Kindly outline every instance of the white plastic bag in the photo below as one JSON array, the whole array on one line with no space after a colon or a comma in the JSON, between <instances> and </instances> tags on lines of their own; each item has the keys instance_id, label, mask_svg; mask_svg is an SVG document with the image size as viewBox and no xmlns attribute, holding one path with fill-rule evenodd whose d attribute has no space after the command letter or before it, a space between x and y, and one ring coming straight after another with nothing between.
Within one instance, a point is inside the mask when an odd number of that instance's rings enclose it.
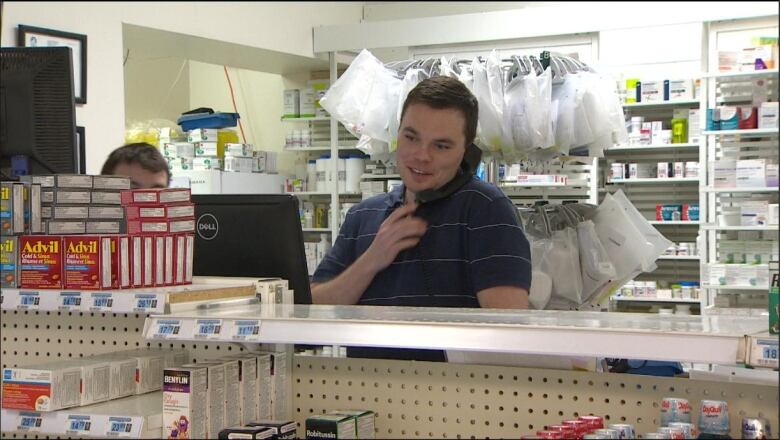
<instances>
[{"instance_id":1,"label":"white plastic bag","mask_svg":"<svg viewBox=\"0 0 780 440\"><path fill-rule=\"evenodd\" d=\"M487 70L476 58L472 63L473 87L472 92L477 99L479 107L478 126L478 145L484 150L492 152L497 152L501 151L503 133L501 116L493 105L488 80Z\"/></svg>"},{"instance_id":2,"label":"white plastic bag","mask_svg":"<svg viewBox=\"0 0 780 440\"><path fill-rule=\"evenodd\" d=\"M636 228L643 236L644 240L651 248L651 250L643 263L644 272L651 272L657 268L655 261L661 255L674 243L667 239L654 227L649 223L629 200L620 189L613 196L614 201L623 209L627 216L633 223Z\"/></svg>"},{"instance_id":3,"label":"white plastic bag","mask_svg":"<svg viewBox=\"0 0 780 440\"><path fill-rule=\"evenodd\" d=\"M581 275L577 237L576 231L570 227L552 233L551 245L543 260L541 268L552 280L552 295L574 303L578 305L582 303L583 287Z\"/></svg>"},{"instance_id":4,"label":"white plastic bag","mask_svg":"<svg viewBox=\"0 0 780 440\"><path fill-rule=\"evenodd\" d=\"M373 56L369 51L364 49L360 53L345 72L328 90L320 100L320 104L334 117L344 124L347 129L354 135L358 137L366 135L373 139L385 142L390 142L390 121L395 118L399 97L401 80L395 77L393 71L384 67L383 63Z\"/></svg>"},{"instance_id":5,"label":"white plastic bag","mask_svg":"<svg viewBox=\"0 0 780 440\"><path fill-rule=\"evenodd\" d=\"M590 220L582 221L577 224L577 231L583 288L583 299L587 300L597 293L612 280L617 276L614 264L610 260L596 232L594 223Z\"/></svg>"}]
</instances>

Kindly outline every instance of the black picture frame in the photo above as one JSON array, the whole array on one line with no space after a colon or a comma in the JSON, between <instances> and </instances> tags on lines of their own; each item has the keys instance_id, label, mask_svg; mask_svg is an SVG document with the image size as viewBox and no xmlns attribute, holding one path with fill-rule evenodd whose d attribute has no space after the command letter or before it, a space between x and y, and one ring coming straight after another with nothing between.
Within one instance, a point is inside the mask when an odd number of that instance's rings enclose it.
<instances>
[{"instance_id":1,"label":"black picture frame","mask_svg":"<svg viewBox=\"0 0 780 440\"><path fill-rule=\"evenodd\" d=\"M87 36L85 35L25 25L19 25L17 33L17 46L22 47L47 46L61 46L70 47L73 55L74 85L74 91L75 103L84 105L87 101Z\"/></svg>"},{"instance_id":2,"label":"black picture frame","mask_svg":"<svg viewBox=\"0 0 780 440\"><path fill-rule=\"evenodd\" d=\"M76 130L78 155L78 159L77 161L79 168L76 173L79 174L86 174L86 158L85 127L81 126L76 126Z\"/></svg>"}]
</instances>

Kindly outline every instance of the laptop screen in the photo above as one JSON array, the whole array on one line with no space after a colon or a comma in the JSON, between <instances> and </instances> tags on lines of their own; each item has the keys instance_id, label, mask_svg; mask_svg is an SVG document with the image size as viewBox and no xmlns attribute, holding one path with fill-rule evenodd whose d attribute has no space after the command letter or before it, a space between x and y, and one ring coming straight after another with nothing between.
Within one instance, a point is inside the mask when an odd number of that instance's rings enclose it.
<instances>
[{"instance_id":1,"label":"laptop screen","mask_svg":"<svg viewBox=\"0 0 780 440\"><path fill-rule=\"evenodd\" d=\"M194 275L205 276L264 277L279 277L288 280L290 288L294 290L294 300L296 304L311 304L311 293L297 198L293 195L279 194L243 194L239 195L192 195L192 200L195 205L196 228L194 256Z\"/></svg>"}]
</instances>

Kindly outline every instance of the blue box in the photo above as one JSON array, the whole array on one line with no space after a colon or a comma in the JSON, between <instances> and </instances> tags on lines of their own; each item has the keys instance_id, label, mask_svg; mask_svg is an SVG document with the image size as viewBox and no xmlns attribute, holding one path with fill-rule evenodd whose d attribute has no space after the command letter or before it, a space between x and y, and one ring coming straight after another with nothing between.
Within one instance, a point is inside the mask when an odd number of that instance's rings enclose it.
<instances>
[{"instance_id":1,"label":"blue box","mask_svg":"<svg viewBox=\"0 0 780 440\"><path fill-rule=\"evenodd\" d=\"M177 119L177 123L181 126L183 130L188 131L199 128L217 128L215 129L237 126L237 122L240 117L238 113L223 113L217 112L212 114L203 113L199 114L183 115Z\"/></svg>"}]
</instances>

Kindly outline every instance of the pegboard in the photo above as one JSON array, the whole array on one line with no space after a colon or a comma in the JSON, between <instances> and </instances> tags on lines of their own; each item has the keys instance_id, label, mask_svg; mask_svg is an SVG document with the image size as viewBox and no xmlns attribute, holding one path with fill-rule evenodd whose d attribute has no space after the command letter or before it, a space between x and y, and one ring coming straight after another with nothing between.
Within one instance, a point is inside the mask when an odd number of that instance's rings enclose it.
<instances>
[{"instance_id":1,"label":"pegboard","mask_svg":"<svg viewBox=\"0 0 780 440\"><path fill-rule=\"evenodd\" d=\"M151 346L187 349L191 360L208 359L241 352L246 350L239 344L221 342L162 342L144 340L142 332L146 315L79 312L50 312L3 310L0 316L0 325L2 329L2 354L0 361L3 367L24 365L92 355Z\"/></svg>"},{"instance_id":2,"label":"pegboard","mask_svg":"<svg viewBox=\"0 0 780 440\"><path fill-rule=\"evenodd\" d=\"M309 415L345 408L371 409L377 412L377 438L516 438L542 429L546 425L587 414L605 416L605 423L628 423L634 425L637 434L655 431L659 425L660 403L664 397L680 397L688 399L694 408L693 417L695 424L701 399L726 400L729 406L732 438L740 438L741 417L745 415L766 417L773 426L778 426L778 387L698 381L688 379L509 367L403 361L296 356L293 367L294 418L302 426Z\"/></svg>"}]
</instances>

